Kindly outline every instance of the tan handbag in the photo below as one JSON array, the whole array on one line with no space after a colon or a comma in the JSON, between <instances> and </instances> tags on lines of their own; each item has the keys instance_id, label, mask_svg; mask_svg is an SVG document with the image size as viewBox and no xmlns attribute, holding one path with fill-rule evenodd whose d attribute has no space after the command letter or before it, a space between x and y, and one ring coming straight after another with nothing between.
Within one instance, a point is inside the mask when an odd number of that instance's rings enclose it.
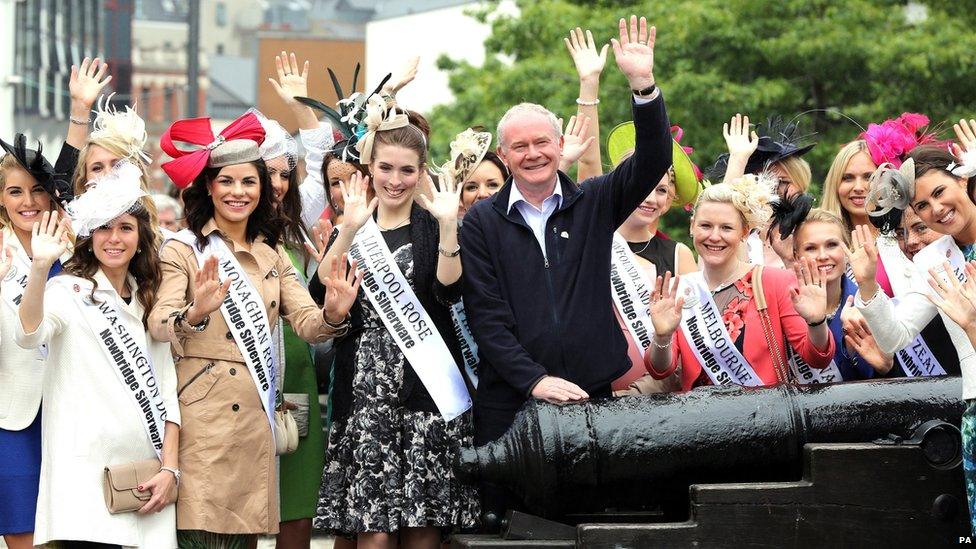
<instances>
[{"instance_id":1,"label":"tan handbag","mask_svg":"<svg viewBox=\"0 0 976 549\"><path fill-rule=\"evenodd\" d=\"M296 421L290 410L277 410L275 413L275 442L277 455L283 455L292 453L297 449L299 441L299 433Z\"/></svg>"},{"instance_id":2,"label":"tan handbag","mask_svg":"<svg viewBox=\"0 0 976 549\"><path fill-rule=\"evenodd\" d=\"M112 465L105 467L103 479L103 494L109 513L114 514L137 511L149 501L152 495L150 491L138 491L138 486L148 481L160 471L161 464L159 460L154 458L130 463ZM178 489L175 483L169 498L171 502L175 502L178 496Z\"/></svg>"}]
</instances>

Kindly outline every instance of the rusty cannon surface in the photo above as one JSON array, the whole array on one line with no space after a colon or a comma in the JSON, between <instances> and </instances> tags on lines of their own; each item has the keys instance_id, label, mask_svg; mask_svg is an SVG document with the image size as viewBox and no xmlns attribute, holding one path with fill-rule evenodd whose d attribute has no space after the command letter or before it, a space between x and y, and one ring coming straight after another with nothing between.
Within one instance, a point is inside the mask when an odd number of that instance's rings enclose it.
<instances>
[{"instance_id":1,"label":"rusty cannon surface","mask_svg":"<svg viewBox=\"0 0 976 549\"><path fill-rule=\"evenodd\" d=\"M457 474L468 481L488 481L508 488L522 499L526 510L543 519L551 519L572 529L563 531L562 541L583 546L684 546L688 544L754 546L814 547L840 540L881 541L898 546L923 540L936 544L967 535L968 516L960 463L961 449L958 426L964 408L959 377L870 381L816 386L784 385L764 388L710 387L687 392L601 400L563 406L529 401L507 433L488 445L463 450L455 467ZM524 538L513 546L530 547L524 514L519 527L506 524L502 534ZM497 537L487 546L485 536L460 536L453 543L459 547L499 546ZM817 537L776 538L808 529Z\"/></svg>"}]
</instances>

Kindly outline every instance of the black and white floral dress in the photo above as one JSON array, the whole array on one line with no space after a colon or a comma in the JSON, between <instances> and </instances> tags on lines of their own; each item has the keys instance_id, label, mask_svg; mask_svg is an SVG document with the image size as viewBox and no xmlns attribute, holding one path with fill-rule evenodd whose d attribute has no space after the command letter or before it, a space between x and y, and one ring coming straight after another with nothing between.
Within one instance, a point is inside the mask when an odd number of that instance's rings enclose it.
<instances>
[{"instance_id":1,"label":"black and white floral dress","mask_svg":"<svg viewBox=\"0 0 976 549\"><path fill-rule=\"evenodd\" d=\"M332 422L315 526L340 535L352 535L358 532L393 532L405 527L439 527L445 534L475 525L480 510L476 491L455 480L449 463L459 447L473 444L470 412L446 424L440 414L407 410L400 404L398 395L408 363L365 294L360 290L359 300L363 308L365 329L360 333L355 354L351 409L347 416ZM414 286L413 259L408 227L382 233L398 265L410 284Z\"/></svg>"}]
</instances>

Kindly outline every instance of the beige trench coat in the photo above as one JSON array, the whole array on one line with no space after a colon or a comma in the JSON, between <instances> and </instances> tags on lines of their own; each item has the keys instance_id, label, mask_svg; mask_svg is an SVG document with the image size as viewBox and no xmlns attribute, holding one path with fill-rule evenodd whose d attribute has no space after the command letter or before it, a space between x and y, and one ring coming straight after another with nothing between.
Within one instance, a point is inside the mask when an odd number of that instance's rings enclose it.
<instances>
[{"instance_id":1,"label":"beige trench coat","mask_svg":"<svg viewBox=\"0 0 976 549\"><path fill-rule=\"evenodd\" d=\"M182 418L179 458L182 480L177 507L177 528L181 530L202 530L219 533L277 533L279 520L274 443L269 423L250 373L220 311L211 314L208 326L201 332L194 332L174 323L175 316L192 302L193 282L198 263L193 250L181 242L169 241L161 252L163 279L149 322L153 338L171 342L176 360L178 396ZM248 251L223 238L262 297L271 325L276 325L280 313L303 340L321 342L335 334L324 322L322 313L297 279L292 264L282 248L272 249L259 237ZM218 229L212 219L202 230L205 236Z\"/></svg>"}]
</instances>

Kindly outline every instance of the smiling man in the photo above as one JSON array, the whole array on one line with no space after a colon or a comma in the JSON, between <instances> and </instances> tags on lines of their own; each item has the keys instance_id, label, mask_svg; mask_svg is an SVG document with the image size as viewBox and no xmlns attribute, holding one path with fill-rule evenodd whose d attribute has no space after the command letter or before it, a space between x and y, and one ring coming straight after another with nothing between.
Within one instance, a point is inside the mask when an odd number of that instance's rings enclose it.
<instances>
[{"instance_id":1,"label":"smiling man","mask_svg":"<svg viewBox=\"0 0 976 549\"><path fill-rule=\"evenodd\" d=\"M519 408L530 397L558 403L610 395L610 383L629 369L628 348L613 314L610 290L610 255L613 232L650 192L671 164L671 140L664 102L653 77L653 52L656 30L634 16L619 22L620 38L612 41L617 64L627 78L633 93L633 115L637 134L635 154L610 173L577 184L557 170L563 146L559 122L553 114L540 105L524 103L511 108L498 123L498 153L512 173L504 188L490 199L480 201L466 214L460 234L463 266L464 300L469 322L480 352L479 384L474 406L475 442L482 445L501 436L511 424Z\"/></svg>"}]
</instances>

